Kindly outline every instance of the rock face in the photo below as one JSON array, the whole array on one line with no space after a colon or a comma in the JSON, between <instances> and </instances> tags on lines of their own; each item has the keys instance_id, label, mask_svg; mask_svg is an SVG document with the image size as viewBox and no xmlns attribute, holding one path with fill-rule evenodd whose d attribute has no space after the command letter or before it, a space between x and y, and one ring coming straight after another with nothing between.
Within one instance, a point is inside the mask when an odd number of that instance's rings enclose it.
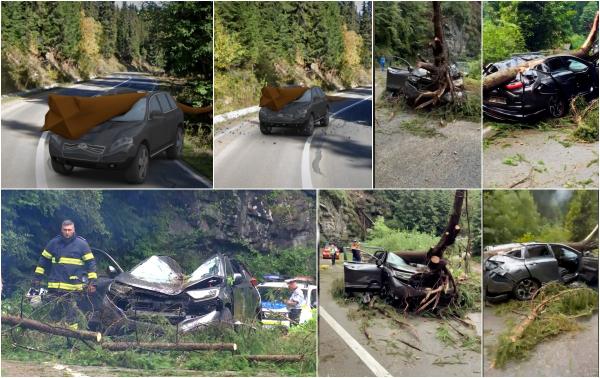
<instances>
[{"instance_id":1,"label":"rock face","mask_svg":"<svg viewBox=\"0 0 600 378\"><path fill-rule=\"evenodd\" d=\"M199 193L191 211L187 225L176 225L183 232L192 228L201 230L206 234L205 243L216 247L229 248L239 248L245 246L264 252L274 249L283 249L299 246L314 246L316 227L316 204L314 192L288 191L210 191Z\"/></svg>"}]
</instances>

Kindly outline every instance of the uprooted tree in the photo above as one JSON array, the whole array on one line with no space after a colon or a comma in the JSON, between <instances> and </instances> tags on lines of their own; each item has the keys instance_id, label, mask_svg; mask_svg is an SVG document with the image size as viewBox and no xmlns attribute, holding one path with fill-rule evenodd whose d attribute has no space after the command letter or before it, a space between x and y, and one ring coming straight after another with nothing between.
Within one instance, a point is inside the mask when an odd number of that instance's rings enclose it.
<instances>
[{"instance_id":1,"label":"uprooted tree","mask_svg":"<svg viewBox=\"0 0 600 378\"><path fill-rule=\"evenodd\" d=\"M429 44L432 50L433 56L433 64L420 56L419 57L420 61L417 62L417 67L424 69L429 72L432 80L431 88L437 88L437 89L425 92L420 94L415 101L416 109L420 109L429 106L434 106L441 103L443 97L448 93L450 97L451 102L457 101L459 97L450 70L448 49L444 36L441 11L441 2L437 1L433 1L433 20L434 38Z\"/></svg>"},{"instance_id":2,"label":"uprooted tree","mask_svg":"<svg viewBox=\"0 0 600 378\"><path fill-rule=\"evenodd\" d=\"M490 90L498 86L514 79L516 75L534 67L543 62L543 58L525 62L519 65L500 70L484 77L482 81L482 87L484 91ZM565 52L571 55L581 58L589 58L589 54L596 40L598 29L599 14L597 11L588 36L580 48ZM556 51L557 53L561 51Z\"/></svg>"}]
</instances>

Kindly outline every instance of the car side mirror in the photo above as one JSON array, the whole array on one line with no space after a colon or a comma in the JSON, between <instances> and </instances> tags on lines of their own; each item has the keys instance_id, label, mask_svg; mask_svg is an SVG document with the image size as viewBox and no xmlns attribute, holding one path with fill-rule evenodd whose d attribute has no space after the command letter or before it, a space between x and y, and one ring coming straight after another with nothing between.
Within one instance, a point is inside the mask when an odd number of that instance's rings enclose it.
<instances>
[{"instance_id":1,"label":"car side mirror","mask_svg":"<svg viewBox=\"0 0 600 378\"><path fill-rule=\"evenodd\" d=\"M110 265L107 268L107 273L109 277L113 278L117 276L118 275L118 271L117 270L114 266Z\"/></svg>"},{"instance_id":2,"label":"car side mirror","mask_svg":"<svg viewBox=\"0 0 600 378\"><path fill-rule=\"evenodd\" d=\"M160 119L164 118L164 117L161 111L158 110L154 110L150 112L150 119Z\"/></svg>"},{"instance_id":3,"label":"car side mirror","mask_svg":"<svg viewBox=\"0 0 600 378\"><path fill-rule=\"evenodd\" d=\"M233 276L233 285L238 285L242 283L243 281L243 276L239 273L234 273Z\"/></svg>"}]
</instances>

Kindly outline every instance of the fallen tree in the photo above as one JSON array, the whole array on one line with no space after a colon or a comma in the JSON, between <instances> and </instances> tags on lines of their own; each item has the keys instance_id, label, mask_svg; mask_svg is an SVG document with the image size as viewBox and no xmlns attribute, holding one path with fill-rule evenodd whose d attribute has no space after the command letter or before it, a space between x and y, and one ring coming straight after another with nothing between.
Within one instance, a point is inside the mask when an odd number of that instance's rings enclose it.
<instances>
[{"instance_id":1,"label":"fallen tree","mask_svg":"<svg viewBox=\"0 0 600 378\"><path fill-rule=\"evenodd\" d=\"M140 349L158 351L162 350L189 351L205 351L209 350L218 351L237 351L237 344L233 343L143 343L121 342L108 342L102 344L102 348L111 351L123 351L135 349Z\"/></svg>"},{"instance_id":2,"label":"fallen tree","mask_svg":"<svg viewBox=\"0 0 600 378\"><path fill-rule=\"evenodd\" d=\"M34 330L45 333L71 338L94 341L100 343L102 339L101 333L82 330L74 330L46 323L44 323L31 319L13 316L11 315L1 315L1 323L22 328Z\"/></svg>"},{"instance_id":3,"label":"fallen tree","mask_svg":"<svg viewBox=\"0 0 600 378\"><path fill-rule=\"evenodd\" d=\"M516 75L534 67L543 62L544 59L537 59L525 62L519 65L494 72L486 76L482 80L482 85L483 91L487 91L512 80L516 77ZM594 44L598 30L599 14L597 11L588 36L580 48L574 50L563 52L580 58L588 57L590 51ZM560 51L556 51L558 54Z\"/></svg>"},{"instance_id":4,"label":"fallen tree","mask_svg":"<svg viewBox=\"0 0 600 378\"><path fill-rule=\"evenodd\" d=\"M249 361L256 362L266 361L269 362L300 362L304 360L304 355L242 355L239 357L242 357Z\"/></svg>"}]
</instances>

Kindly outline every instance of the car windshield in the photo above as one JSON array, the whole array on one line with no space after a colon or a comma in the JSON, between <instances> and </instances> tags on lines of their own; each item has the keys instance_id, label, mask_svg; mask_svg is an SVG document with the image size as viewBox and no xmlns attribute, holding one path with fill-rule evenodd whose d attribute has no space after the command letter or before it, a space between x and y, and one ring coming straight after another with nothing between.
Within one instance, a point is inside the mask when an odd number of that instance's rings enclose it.
<instances>
[{"instance_id":1,"label":"car windshield","mask_svg":"<svg viewBox=\"0 0 600 378\"><path fill-rule=\"evenodd\" d=\"M221 266L219 257L215 256L205 262L192 273L189 278L189 281L194 281L201 280L208 277L215 276L224 276L224 274L221 270Z\"/></svg>"},{"instance_id":2,"label":"car windshield","mask_svg":"<svg viewBox=\"0 0 600 378\"><path fill-rule=\"evenodd\" d=\"M112 118L111 121L116 122L130 122L143 121L146 113L146 97L143 97L135 103L129 111L122 115Z\"/></svg>"},{"instance_id":3,"label":"car windshield","mask_svg":"<svg viewBox=\"0 0 600 378\"><path fill-rule=\"evenodd\" d=\"M263 286L259 286L258 289L262 301L277 302L284 302L290 298L291 294L290 290L286 287L277 287ZM301 289L305 298L307 297L308 289L304 288L305 289Z\"/></svg>"},{"instance_id":4,"label":"car windshield","mask_svg":"<svg viewBox=\"0 0 600 378\"><path fill-rule=\"evenodd\" d=\"M304 92L304 93L301 97L293 102L302 103L310 102L312 97L311 96L311 90L309 89Z\"/></svg>"},{"instance_id":5,"label":"car windshield","mask_svg":"<svg viewBox=\"0 0 600 378\"><path fill-rule=\"evenodd\" d=\"M392 268L397 269L410 269L410 265L406 263L404 259L400 257L393 253L388 253L387 260L387 262Z\"/></svg>"},{"instance_id":6,"label":"car windshield","mask_svg":"<svg viewBox=\"0 0 600 378\"><path fill-rule=\"evenodd\" d=\"M139 279L150 282L159 283L176 283L183 279L183 272L177 263L172 258L161 256L152 256L134 267L130 272L131 275Z\"/></svg>"}]
</instances>

